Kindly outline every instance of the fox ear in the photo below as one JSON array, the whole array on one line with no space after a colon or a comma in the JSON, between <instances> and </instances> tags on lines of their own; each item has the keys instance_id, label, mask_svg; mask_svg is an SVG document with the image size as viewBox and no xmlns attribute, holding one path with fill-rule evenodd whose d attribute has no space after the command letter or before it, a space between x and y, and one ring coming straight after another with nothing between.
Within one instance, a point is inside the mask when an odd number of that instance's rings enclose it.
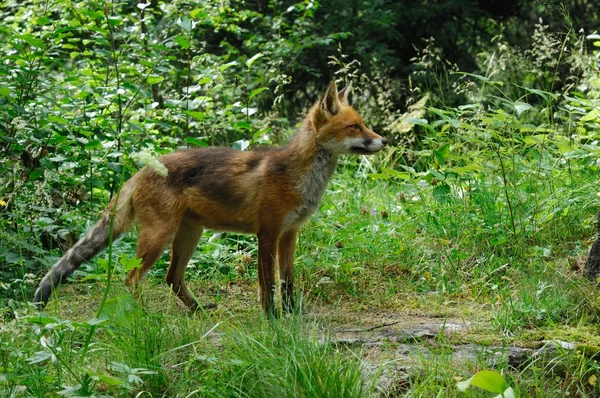
<instances>
[{"instance_id":1,"label":"fox ear","mask_svg":"<svg viewBox=\"0 0 600 398\"><path fill-rule=\"evenodd\" d=\"M349 84L338 92L338 96L339 100L342 104L349 105L348 97L350 93L352 90L352 82L349 83Z\"/></svg>"},{"instance_id":2,"label":"fox ear","mask_svg":"<svg viewBox=\"0 0 600 398\"><path fill-rule=\"evenodd\" d=\"M338 97L337 88L335 81L331 81L328 86L327 90L325 92L321 97L320 102L319 100L321 110L327 115L334 115L338 113L340 109L340 101Z\"/></svg>"}]
</instances>

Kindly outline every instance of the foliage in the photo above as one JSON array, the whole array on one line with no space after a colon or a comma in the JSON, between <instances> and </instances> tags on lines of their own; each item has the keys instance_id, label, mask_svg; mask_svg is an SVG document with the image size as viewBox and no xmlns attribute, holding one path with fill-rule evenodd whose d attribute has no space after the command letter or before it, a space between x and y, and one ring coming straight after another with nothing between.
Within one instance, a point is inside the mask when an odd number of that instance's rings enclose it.
<instances>
[{"instance_id":1,"label":"foliage","mask_svg":"<svg viewBox=\"0 0 600 398\"><path fill-rule=\"evenodd\" d=\"M480 388L493 393L498 393L497 397L506 398L514 398L514 393L512 387L510 387L502 376L502 375L496 372L483 370L477 373L472 377L466 381L460 382L457 385L460 391L465 392L472 386Z\"/></svg>"},{"instance_id":2,"label":"foliage","mask_svg":"<svg viewBox=\"0 0 600 398\"><path fill-rule=\"evenodd\" d=\"M0 383L7 395L128 396L147 393L156 396L362 396L372 392L378 373L364 379L364 356L315 337L322 327L296 316L269 324L247 309L257 307L242 293L255 290L257 238L228 233L206 234L188 268L188 275L205 299L226 308L226 314L189 316L161 309L174 307L174 297L157 296L161 310L153 311L110 283L137 265L132 235L111 245L111 252L83 265L61 299L52 301L48 313L37 313L26 306L38 277L91 226L121 183L145 163L160 168L155 156L185 147L228 145L245 151L258 145L285 144L302 114L330 79L355 83L354 100L369 125L386 134L393 146L375 158L344 158L319 211L301 232L296 258L297 299L307 308L351 309L360 312L452 310L467 319L475 314L464 308L481 307L496 339L508 344L535 331L545 334L577 328L597 330L600 303L597 291L580 276L599 202L597 192L600 111L600 36L588 31L598 9L589 1L568 1L559 7L554 2L418 1L410 7L393 1L283 1L109 3L92 0L76 2L31 0L6 3L0 12L0 212ZM577 352L558 358L564 374L555 376L549 366L534 361L524 370L501 364L497 368L518 396L596 395L596 360ZM463 367L422 358L423 366L400 390L413 396L461 396L454 385L488 366L480 363ZM164 274L165 261L160 261L150 275L150 284ZM60 313L68 301L78 307L70 313ZM431 349L445 349L443 341Z\"/></svg>"},{"instance_id":3,"label":"foliage","mask_svg":"<svg viewBox=\"0 0 600 398\"><path fill-rule=\"evenodd\" d=\"M269 397L291 396L314 397L361 397L369 391L374 380L367 382L361 378L360 361L335 350L331 345L311 339L308 333L313 326L299 319L271 322L262 321L242 330L234 326L220 323L213 324L207 319L182 319L175 324L167 317L147 314L128 297L120 296L114 298L111 306L115 311L110 315L79 322L53 317L30 315L6 325L6 330L1 331L0 355L3 391L15 395L24 391L41 396L53 393L71 397L128 396L141 393L163 396L244 396ZM87 350L79 344L91 328L100 324L103 332L96 336L93 349ZM11 343L11 339L27 343L27 349ZM220 342L215 346L215 337Z\"/></svg>"}]
</instances>

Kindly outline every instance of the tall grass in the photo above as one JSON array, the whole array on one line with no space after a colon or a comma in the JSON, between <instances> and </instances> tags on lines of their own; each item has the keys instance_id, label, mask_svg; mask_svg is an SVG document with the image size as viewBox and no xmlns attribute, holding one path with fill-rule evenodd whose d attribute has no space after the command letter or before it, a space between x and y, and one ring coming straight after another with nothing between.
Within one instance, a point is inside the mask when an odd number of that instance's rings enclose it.
<instances>
[{"instance_id":1,"label":"tall grass","mask_svg":"<svg viewBox=\"0 0 600 398\"><path fill-rule=\"evenodd\" d=\"M59 392L64 396L122 396L143 395L171 397L205 396L210 397L361 397L373 392L377 377L373 373L367 380L362 373L362 362L356 354L330 344L326 332L315 323L298 316L275 321L259 318L253 323L214 322L206 318L148 313L125 296L117 296L117 302L106 301L108 306L115 305L111 319L97 319L86 322L75 322L56 318L33 316L8 323L2 331L2 344L0 348L0 371L3 388L10 395L20 391L39 396ZM89 348L82 357L88 329L94 325L102 325L94 335ZM27 320L36 327L27 326Z\"/></svg>"},{"instance_id":2,"label":"tall grass","mask_svg":"<svg viewBox=\"0 0 600 398\"><path fill-rule=\"evenodd\" d=\"M119 244L125 252L118 263L99 259L111 271L99 276L95 265L77 272L84 280L69 289L67 285L44 314L32 310L25 304L30 277L3 283L1 288L21 291L22 300L7 300L0 325L0 384L3 396L46 396L58 393L64 396L241 397L360 397L376 394L377 372L364 372L363 353L341 348L328 341L328 325L334 318L357 324L379 312L382 317L453 316L476 324L472 338L508 345L558 337L585 343L596 353L600 301L597 289L580 276L600 201L597 195L599 78L596 53L586 53L571 31L560 40L544 40L547 33L541 25L536 33L539 46L551 42L553 49L535 48L522 53L499 40L498 47L482 55L481 75L445 69L431 80L444 94L427 96L419 109L405 114L387 131L398 145L374 158L343 160L319 211L301 231L296 257L296 281L304 313L275 321L264 319L251 298L256 287L256 238L207 232L187 271L195 290L203 293L202 300L216 301L220 307L212 313L185 314L155 281L164 275L167 259L160 260L150 274L150 287L141 291L145 304L140 306L123 288L87 288L89 281L122 276L133 263L133 244ZM598 363L588 352L564 351L549 364L535 358L516 370L501 360L497 366L520 396L598 395ZM441 339L424 343L434 355L417 356L415 370L396 388L397 395L460 397L454 383L489 365L484 359L458 364L452 357L453 341ZM549 55L559 55L563 67L574 71L567 84L559 85L555 77L558 66ZM444 106L449 94L465 97L464 106ZM89 309L86 302L105 302L97 312ZM325 322L315 309L328 308ZM395 348L383 346L391 357Z\"/></svg>"}]
</instances>

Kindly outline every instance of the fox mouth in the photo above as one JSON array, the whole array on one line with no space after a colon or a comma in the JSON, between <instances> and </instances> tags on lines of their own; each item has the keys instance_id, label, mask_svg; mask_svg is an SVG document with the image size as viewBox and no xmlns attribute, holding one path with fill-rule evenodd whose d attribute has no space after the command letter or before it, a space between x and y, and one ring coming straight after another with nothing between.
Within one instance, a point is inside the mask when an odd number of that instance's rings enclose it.
<instances>
[{"instance_id":1,"label":"fox mouth","mask_svg":"<svg viewBox=\"0 0 600 398\"><path fill-rule=\"evenodd\" d=\"M351 152L355 154L361 154L365 155L378 153L377 152L381 149L374 149L372 150L364 147L356 146L352 146L350 149Z\"/></svg>"}]
</instances>

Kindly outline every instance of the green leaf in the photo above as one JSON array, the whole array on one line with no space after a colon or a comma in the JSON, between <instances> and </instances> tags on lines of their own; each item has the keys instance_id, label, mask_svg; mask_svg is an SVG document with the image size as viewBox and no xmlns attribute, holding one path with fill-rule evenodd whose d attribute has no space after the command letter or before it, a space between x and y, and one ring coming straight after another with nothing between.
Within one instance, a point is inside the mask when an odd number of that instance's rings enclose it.
<instances>
[{"instance_id":1,"label":"green leaf","mask_svg":"<svg viewBox=\"0 0 600 398\"><path fill-rule=\"evenodd\" d=\"M189 111L189 110L185 112L186 114L191 116L200 121L204 120L206 115L205 114L204 112L196 111Z\"/></svg>"},{"instance_id":2,"label":"green leaf","mask_svg":"<svg viewBox=\"0 0 600 398\"><path fill-rule=\"evenodd\" d=\"M150 85L156 84L163 81L164 79L164 77L163 76L155 75L149 75L147 79L147 83Z\"/></svg>"},{"instance_id":3,"label":"green leaf","mask_svg":"<svg viewBox=\"0 0 600 398\"><path fill-rule=\"evenodd\" d=\"M553 144L558 148L560 153L563 154L565 154L571 151L572 151L573 148L567 143L565 143L557 141L552 141Z\"/></svg>"},{"instance_id":4,"label":"green leaf","mask_svg":"<svg viewBox=\"0 0 600 398\"><path fill-rule=\"evenodd\" d=\"M255 89L250 92L249 96L249 100L250 100L255 96L260 93L269 89L266 87L262 87Z\"/></svg>"},{"instance_id":5,"label":"green leaf","mask_svg":"<svg viewBox=\"0 0 600 398\"><path fill-rule=\"evenodd\" d=\"M250 131L252 130L252 126L248 123L244 121L241 121L236 123L236 128L244 130Z\"/></svg>"},{"instance_id":6,"label":"green leaf","mask_svg":"<svg viewBox=\"0 0 600 398\"><path fill-rule=\"evenodd\" d=\"M522 102L516 102L512 104L519 117L523 112L524 112L532 108L532 107L530 104Z\"/></svg>"},{"instance_id":7,"label":"green leaf","mask_svg":"<svg viewBox=\"0 0 600 398\"><path fill-rule=\"evenodd\" d=\"M473 377L472 377L467 380L463 381L457 383L457 387L461 392L465 392L470 388Z\"/></svg>"},{"instance_id":8,"label":"green leaf","mask_svg":"<svg viewBox=\"0 0 600 398\"><path fill-rule=\"evenodd\" d=\"M103 382L111 386L120 386L125 385L125 381L109 375L103 374L98 374L95 376L99 379L98 380Z\"/></svg>"},{"instance_id":9,"label":"green leaf","mask_svg":"<svg viewBox=\"0 0 600 398\"><path fill-rule=\"evenodd\" d=\"M104 14L99 12L86 9L80 9L79 12L84 15L90 18L98 20L103 20L104 18Z\"/></svg>"},{"instance_id":10,"label":"green leaf","mask_svg":"<svg viewBox=\"0 0 600 398\"><path fill-rule=\"evenodd\" d=\"M30 34L26 34L21 37L26 42L33 47L42 48L44 47L44 40L37 38Z\"/></svg>"},{"instance_id":11,"label":"green leaf","mask_svg":"<svg viewBox=\"0 0 600 398\"><path fill-rule=\"evenodd\" d=\"M493 246L498 246L503 244L507 242L508 240L509 239L505 236L501 235L499 236L494 237L490 240L490 244Z\"/></svg>"},{"instance_id":12,"label":"green leaf","mask_svg":"<svg viewBox=\"0 0 600 398\"><path fill-rule=\"evenodd\" d=\"M5 263L11 263L18 264L20 263L22 259L20 254L11 252L5 252L1 254L4 258ZM5 206L6 206L6 202L2 203L0 203L0 205Z\"/></svg>"},{"instance_id":13,"label":"green leaf","mask_svg":"<svg viewBox=\"0 0 600 398\"><path fill-rule=\"evenodd\" d=\"M118 16L115 16L108 18L108 21L111 26L116 27L114 26L119 26L123 21L122 17Z\"/></svg>"},{"instance_id":14,"label":"green leaf","mask_svg":"<svg viewBox=\"0 0 600 398\"><path fill-rule=\"evenodd\" d=\"M30 173L29 177L31 180L35 180L44 175L44 169L40 168L39 168Z\"/></svg>"},{"instance_id":15,"label":"green leaf","mask_svg":"<svg viewBox=\"0 0 600 398\"><path fill-rule=\"evenodd\" d=\"M258 53L246 61L246 65L248 69L250 69L254 62L260 58L264 56L264 54L262 53Z\"/></svg>"},{"instance_id":16,"label":"green leaf","mask_svg":"<svg viewBox=\"0 0 600 398\"><path fill-rule=\"evenodd\" d=\"M534 145L543 144L547 139L547 135L543 134L536 134L538 135L526 136L523 138L523 142L527 145Z\"/></svg>"},{"instance_id":17,"label":"green leaf","mask_svg":"<svg viewBox=\"0 0 600 398\"><path fill-rule=\"evenodd\" d=\"M220 72L224 72L227 69L237 64L237 62L235 61L233 61L226 64L220 66L219 70Z\"/></svg>"},{"instance_id":18,"label":"green leaf","mask_svg":"<svg viewBox=\"0 0 600 398\"><path fill-rule=\"evenodd\" d=\"M168 176L168 170L166 166L157 159L152 153L145 151L141 151L139 152L130 154L130 158L135 162L143 164L150 168L159 175L164 176ZM114 164L119 168L120 168L120 164ZM111 157L111 153L106 156ZM120 157L122 155L118 152L115 152L118 153ZM110 161L107 166L110 167Z\"/></svg>"},{"instance_id":19,"label":"green leaf","mask_svg":"<svg viewBox=\"0 0 600 398\"><path fill-rule=\"evenodd\" d=\"M480 104L465 104L467 105L462 105L458 106L458 109L462 111L463 110L475 110L480 108L481 107Z\"/></svg>"},{"instance_id":20,"label":"green leaf","mask_svg":"<svg viewBox=\"0 0 600 398\"><path fill-rule=\"evenodd\" d=\"M44 17L38 17L35 21L36 24L41 25L46 25L50 24L50 20L48 18Z\"/></svg>"},{"instance_id":21,"label":"green leaf","mask_svg":"<svg viewBox=\"0 0 600 398\"><path fill-rule=\"evenodd\" d=\"M206 141L207 137L186 137L185 140L186 143L189 144L197 146L204 147L208 146L208 144Z\"/></svg>"},{"instance_id":22,"label":"green leaf","mask_svg":"<svg viewBox=\"0 0 600 398\"><path fill-rule=\"evenodd\" d=\"M195 24L189 17L185 16L183 17L178 19L177 24L180 27L186 32L191 32L192 28L196 25Z\"/></svg>"},{"instance_id":23,"label":"green leaf","mask_svg":"<svg viewBox=\"0 0 600 398\"><path fill-rule=\"evenodd\" d=\"M403 180L407 180L411 178L410 177L409 173L404 172L400 172L396 170L384 167L382 167L383 176L384 175L389 177L398 178Z\"/></svg>"},{"instance_id":24,"label":"green leaf","mask_svg":"<svg viewBox=\"0 0 600 398\"><path fill-rule=\"evenodd\" d=\"M304 257L303 259L303 263L308 266L311 266L315 264L315 260L313 258L309 257Z\"/></svg>"},{"instance_id":25,"label":"green leaf","mask_svg":"<svg viewBox=\"0 0 600 398\"><path fill-rule=\"evenodd\" d=\"M442 181L446 178L445 174L441 171L433 169L429 171L429 175L434 178L435 178L438 180ZM431 178L427 178L426 176L426 180L430 182Z\"/></svg>"},{"instance_id":26,"label":"green leaf","mask_svg":"<svg viewBox=\"0 0 600 398\"><path fill-rule=\"evenodd\" d=\"M85 150L90 150L100 148L102 147L102 144L100 140L96 139L92 140L85 145Z\"/></svg>"},{"instance_id":27,"label":"green leaf","mask_svg":"<svg viewBox=\"0 0 600 398\"><path fill-rule=\"evenodd\" d=\"M195 19L198 19L205 18L209 15L201 9L197 8L199 9L195 9L190 12L190 16Z\"/></svg>"},{"instance_id":28,"label":"green leaf","mask_svg":"<svg viewBox=\"0 0 600 398\"><path fill-rule=\"evenodd\" d=\"M50 122L62 124L67 124L68 122L67 120L63 118L56 115L52 115L48 117L48 119Z\"/></svg>"},{"instance_id":29,"label":"green leaf","mask_svg":"<svg viewBox=\"0 0 600 398\"><path fill-rule=\"evenodd\" d=\"M10 95L11 91L11 89L7 87L0 87L0 96L4 97L8 97Z\"/></svg>"},{"instance_id":30,"label":"green leaf","mask_svg":"<svg viewBox=\"0 0 600 398\"><path fill-rule=\"evenodd\" d=\"M450 155L450 144L446 144L434 151L434 156L436 160L440 165L444 164L449 157Z\"/></svg>"},{"instance_id":31,"label":"green leaf","mask_svg":"<svg viewBox=\"0 0 600 398\"><path fill-rule=\"evenodd\" d=\"M118 325L127 327L131 326L135 314L139 309L137 303L131 295L121 295L108 299L105 303L99 315L99 319L106 319L113 320Z\"/></svg>"},{"instance_id":32,"label":"green leaf","mask_svg":"<svg viewBox=\"0 0 600 398\"><path fill-rule=\"evenodd\" d=\"M191 47L190 41L188 37L183 35L181 35L174 38L174 41L178 43L183 49L187 49Z\"/></svg>"},{"instance_id":33,"label":"green leaf","mask_svg":"<svg viewBox=\"0 0 600 398\"><path fill-rule=\"evenodd\" d=\"M130 257L125 254L122 254L119 259L119 263L123 266L123 270L128 271L138 268L141 266L142 259L140 258L134 257Z\"/></svg>"},{"instance_id":34,"label":"green leaf","mask_svg":"<svg viewBox=\"0 0 600 398\"><path fill-rule=\"evenodd\" d=\"M461 175L465 174L467 172L477 172L482 170L482 166L478 164L471 164L471 165L459 167L452 168L445 170L448 172L452 172Z\"/></svg>"},{"instance_id":35,"label":"green leaf","mask_svg":"<svg viewBox=\"0 0 600 398\"><path fill-rule=\"evenodd\" d=\"M388 179L392 177L390 176L385 174L377 173L370 173L368 176L373 179L375 180L384 179Z\"/></svg>"},{"instance_id":36,"label":"green leaf","mask_svg":"<svg viewBox=\"0 0 600 398\"><path fill-rule=\"evenodd\" d=\"M557 96L553 93L532 88L518 86L528 91L541 97L545 100L548 101L549 98L556 100Z\"/></svg>"},{"instance_id":37,"label":"green leaf","mask_svg":"<svg viewBox=\"0 0 600 398\"><path fill-rule=\"evenodd\" d=\"M56 318L47 316L39 315L41 316L34 316L26 318L29 323L31 323L41 325L45 325L58 323L60 321Z\"/></svg>"},{"instance_id":38,"label":"green leaf","mask_svg":"<svg viewBox=\"0 0 600 398\"><path fill-rule=\"evenodd\" d=\"M478 387L490 392L494 393L501 394L509 387L502 375L494 371L482 370L473 376L471 380L471 385Z\"/></svg>"},{"instance_id":39,"label":"green leaf","mask_svg":"<svg viewBox=\"0 0 600 398\"><path fill-rule=\"evenodd\" d=\"M581 121L584 122L595 120L599 119L600 115L600 110L598 109L593 109L592 111L582 117L581 116Z\"/></svg>"},{"instance_id":40,"label":"green leaf","mask_svg":"<svg viewBox=\"0 0 600 398\"><path fill-rule=\"evenodd\" d=\"M433 193L433 198L437 201L441 203L445 203L448 202L450 196L451 190L449 185L445 184L439 184L434 188Z\"/></svg>"},{"instance_id":41,"label":"green leaf","mask_svg":"<svg viewBox=\"0 0 600 398\"><path fill-rule=\"evenodd\" d=\"M515 398L514 390L509 386L501 375L496 372L483 370L467 380L457 383L457 388L462 392L466 392L472 385L494 393L498 393L499 394L493 398ZM483 383L484 387L481 387Z\"/></svg>"}]
</instances>

